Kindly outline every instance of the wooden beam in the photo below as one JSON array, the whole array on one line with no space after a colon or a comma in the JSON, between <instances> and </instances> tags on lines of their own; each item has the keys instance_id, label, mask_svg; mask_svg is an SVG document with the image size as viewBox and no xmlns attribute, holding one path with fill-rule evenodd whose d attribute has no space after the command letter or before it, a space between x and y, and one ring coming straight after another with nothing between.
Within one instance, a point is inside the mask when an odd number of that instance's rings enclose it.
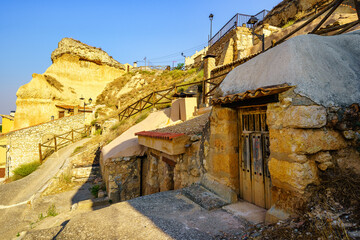
<instances>
[{"instance_id":1,"label":"wooden beam","mask_svg":"<svg viewBox=\"0 0 360 240\"><path fill-rule=\"evenodd\" d=\"M354 0L355 8L358 16L358 20L360 20L360 1L358 0Z\"/></svg>"},{"instance_id":2,"label":"wooden beam","mask_svg":"<svg viewBox=\"0 0 360 240\"><path fill-rule=\"evenodd\" d=\"M42 154L41 143L39 143L39 158L41 165L43 160L42 158Z\"/></svg>"},{"instance_id":3,"label":"wooden beam","mask_svg":"<svg viewBox=\"0 0 360 240\"><path fill-rule=\"evenodd\" d=\"M319 23L310 33L310 34L314 34L317 30L332 14L340 5L344 0L337 0L332 8L327 14Z\"/></svg>"},{"instance_id":4,"label":"wooden beam","mask_svg":"<svg viewBox=\"0 0 360 240\"><path fill-rule=\"evenodd\" d=\"M334 0L334 2L330 4L321 11L320 12L316 14L300 26L285 36L279 40L274 44L275 46L281 43L286 40L286 39L294 34L306 26L315 19L326 12L328 10L335 5L336 2Z\"/></svg>"},{"instance_id":5,"label":"wooden beam","mask_svg":"<svg viewBox=\"0 0 360 240\"><path fill-rule=\"evenodd\" d=\"M342 34L343 33L355 26L355 25L359 24L360 21L358 21L360 20L356 21L343 28L343 29L336 33L336 35Z\"/></svg>"},{"instance_id":6,"label":"wooden beam","mask_svg":"<svg viewBox=\"0 0 360 240\"><path fill-rule=\"evenodd\" d=\"M359 23L359 20L352 22L341 25L336 26L332 27L325 28L323 29L317 30L314 34L320 35L326 33L332 32L346 27L355 22Z\"/></svg>"}]
</instances>

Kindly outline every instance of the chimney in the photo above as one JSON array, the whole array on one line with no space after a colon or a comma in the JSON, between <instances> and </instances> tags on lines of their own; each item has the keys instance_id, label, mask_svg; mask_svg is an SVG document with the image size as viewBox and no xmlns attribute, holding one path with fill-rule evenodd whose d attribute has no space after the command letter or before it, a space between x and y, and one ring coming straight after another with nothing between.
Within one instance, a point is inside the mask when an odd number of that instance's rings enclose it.
<instances>
[{"instance_id":1,"label":"chimney","mask_svg":"<svg viewBox=\"0 0 360 240\"><path fill-rule=\"evenodd\" d=\"M134 68L138 67L137 66L137 62L134 62L133 65Z\"/></svg>"}]
</instances>

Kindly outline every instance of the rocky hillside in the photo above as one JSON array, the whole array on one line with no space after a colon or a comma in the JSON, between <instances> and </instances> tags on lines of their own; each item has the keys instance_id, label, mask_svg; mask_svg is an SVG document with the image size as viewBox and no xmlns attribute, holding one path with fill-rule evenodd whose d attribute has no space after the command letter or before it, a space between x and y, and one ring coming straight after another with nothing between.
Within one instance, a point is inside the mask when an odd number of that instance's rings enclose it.
<instances>
[{"instance_id":1,"label":"rocky hillside","mask_svg":"<svg viewBox=\"0 0 360 240\"><path fill-rule=\"evenodd\" d=\"M266 17L263 22L269 24L273 26L282 27L290 21L296 21L301 19L315 12L320 9L324 6L332 2L334 0L284 0L281 2L272 9ZM347 13L355 13L354 5L353 1L349 0L345 0L342 5L338 8L336 12Z\"/></svg>"},{"instance_id":2,"label":"rocky hillside","mask_svg":"<svg viewBox=\"0 0 360 240\"><path fill-rule=\"evenodd\" d=\"M20 87L17 93L15 127L17 129L49 121L53 115L56 119L58 115L58 110L55 105L58 104L67 105L77 105L81 103L79 99L82 95L86 99L90 98L95 99L104 89L106 85L125 73L123 65L118 62L101 49L89 46L76 40L69 38L64 38L59 42L57 50L56 48L51 56L53 64L42 74L38 74L34 73L30 82Z\"/></svg>"},{"instance_id":3,"label":"rocky hillside","mask_svg":"<svg viewBox=\"0 0 360 240\"><path fill-rule=\"evenodd\" d=\"M114 115L118 110L122 110L128 105L151 93L153 91L167 89L175 84L184 83L188 83L203 80L203 71L199 71L194 68L186 71L180 70L165 71L159 70L141 71L143 70L133 71L125 74L111 82L107 85L102 93L97 97L96 104L106 105L107 110L114 110L107 115ZM179 91L186 90L180 88L177 90Z\"/></svg>"}]
</instances>

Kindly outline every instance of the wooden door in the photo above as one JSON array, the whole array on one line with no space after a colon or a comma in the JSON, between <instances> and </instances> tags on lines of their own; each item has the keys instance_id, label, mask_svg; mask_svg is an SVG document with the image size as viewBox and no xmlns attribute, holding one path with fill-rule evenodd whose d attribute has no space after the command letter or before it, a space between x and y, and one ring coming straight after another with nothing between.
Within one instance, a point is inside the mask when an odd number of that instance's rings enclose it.
<instances>
[{"instance_id":1,"label":"wooden door","mask_svg":"<svg viewBox=\"0 0 360 240\"><path fill-rule=\"evenodd\" d=\"M59 118L63 118L65 115L65 111L59 111Z\"/></svg>"},{"instance_id":2,"label":"wooden door","mask_svg":"<svg viewBox=\"0 0 360 240\"><path fill-rule=\"evenodd\" d=\"M240 152L239 156L240 164L239 174L240 180L240 198L241 198L256 205L267 209L271 207L271 192L270 194L271 184L270 175L267 166L267 162L269 155L269 138L268 129L266 123L266 107L257 108L244 108L238 110L239 128L239 140Z\"/></svg>"}]
</instances>

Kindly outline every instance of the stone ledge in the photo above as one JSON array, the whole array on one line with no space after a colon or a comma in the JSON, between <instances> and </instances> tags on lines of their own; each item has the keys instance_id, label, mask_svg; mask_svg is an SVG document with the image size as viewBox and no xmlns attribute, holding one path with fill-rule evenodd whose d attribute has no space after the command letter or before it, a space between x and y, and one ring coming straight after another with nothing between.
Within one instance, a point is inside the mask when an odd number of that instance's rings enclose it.
<instances>
[{"instance_id":1,"label":"stone ledge","mask_svg":"<svg viewBox=\"0 0 360 240\"><path fill-rule=\"evenodd\" d=\"M213 192L225 200L226 202L230 203L234 203L238 201L237 193L233 190L227 186L223 184L218 182L205 174L200 181L201 185Z\"/></svg>"}]
</instances>

